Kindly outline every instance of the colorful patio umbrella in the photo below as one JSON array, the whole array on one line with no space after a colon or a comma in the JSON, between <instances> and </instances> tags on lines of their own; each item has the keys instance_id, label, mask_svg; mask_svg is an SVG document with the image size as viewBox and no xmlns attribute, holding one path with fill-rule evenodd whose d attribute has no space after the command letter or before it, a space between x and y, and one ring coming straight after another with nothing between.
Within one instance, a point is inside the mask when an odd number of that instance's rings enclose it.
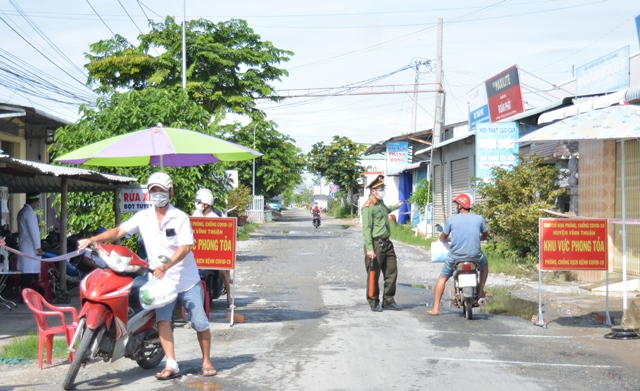
<instances>
[{"instance_id":1,"label":"colorful patio umbrella","mask_svg":"<svg viewBox=\"0 0 640 391\"><path fill-rule=\"evenodd\" d=\"M263 155L249 148L204 134L184 129L164 127L160 124L158 126L114 137L83 147L59 157L54 160L62 163L98 166L123 167L152 165L161 166L194 166L222 161L237 161L254 159Z\"/></svg>"}]
</instances>

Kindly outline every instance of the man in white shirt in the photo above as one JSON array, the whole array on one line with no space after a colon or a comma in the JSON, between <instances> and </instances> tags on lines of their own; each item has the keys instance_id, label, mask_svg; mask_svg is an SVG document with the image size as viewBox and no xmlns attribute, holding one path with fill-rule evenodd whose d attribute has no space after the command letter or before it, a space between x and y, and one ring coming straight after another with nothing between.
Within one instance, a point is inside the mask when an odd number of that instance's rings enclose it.
<instances>
[{"instance_id":1,"label":"man in white shirt","mask_svg":"<svg viewBox=\"0 0 640 391\"><path fill-rule=\"evenodd\" d=\"M29 192L26 196L26 203L17 215L18 231L18 250L33 258L40 258L43 253L37 215L34 210L40 206L40 194L36 192ZM23 257L19 257L17 264L17 270L22 271L21 282L22 289L31 287L33 280L37 278L41 270L41 262L37 260Z\"/></svg>"},{"instance_id":2,"label":"man in white shirt","mask_svg":"<svg viewBox=\"0 0 640 391\"><path fill-rule=\"evenodd\" d=\"M173 182L167 174L159 172L149 176L147 187L154 207L140 211L120 226L88 239L79 240L79 248L85 248L96 242L110 242L128 235L139 233L144 241L150 266L154 270L153 276L174 286L178 294L178 298L184 307L188 309L192 326L196 332L202 355L202 376L213 376L217 374L210 360L210 351L211 337L208 318L205 313L203 300L204 295L197 266L191 248L194 243L193 233L189 219L185 213L171 205L170 200L173 193ZM167 359L165 368L155 376L160 380L167 380L181 376L178 364L175 358L174 342L171 321L175 300L163 307L156 309L156 318L160 340ZM159 256L168 256L172 262L168 264L160 262Z\"/></svg>"}]
</instances>

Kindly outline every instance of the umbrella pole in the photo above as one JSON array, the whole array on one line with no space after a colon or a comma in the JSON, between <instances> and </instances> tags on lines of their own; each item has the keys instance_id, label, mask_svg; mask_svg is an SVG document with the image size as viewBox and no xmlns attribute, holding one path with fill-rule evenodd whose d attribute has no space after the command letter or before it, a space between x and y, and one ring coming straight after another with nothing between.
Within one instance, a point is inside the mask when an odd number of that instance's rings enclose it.
<instances>
[{"instance_id":1,"label":"umbrella pole","mask_svg":"<svg viewBox=\"0 0 640 391\"><path fill-rule=\"evenodd\" d=\"M627 262L626 249L627 245L626 241L627 237L626 226L626 199L625 176L625 144L624 140L621 140L621 152L622 156L621 173L621 188L622 194L621 198L622 208L622 258L623 280L623 309L626 310L628 305L627 300Z\"/></svg>"}]
</instances>

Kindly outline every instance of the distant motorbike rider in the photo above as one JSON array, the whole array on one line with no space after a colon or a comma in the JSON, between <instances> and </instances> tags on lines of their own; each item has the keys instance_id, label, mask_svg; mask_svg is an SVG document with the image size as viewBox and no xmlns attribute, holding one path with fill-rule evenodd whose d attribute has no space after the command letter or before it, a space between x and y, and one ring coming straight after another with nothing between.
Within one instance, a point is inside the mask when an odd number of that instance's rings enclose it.
<instances>
[{"instance_id":1,"label":"distant motorbike rider","mask_svg":"<svg viewBox=\"0 0 640 391\"><path fill-rule=\"evenodd\" d=\"M453 274L453 266L457 259L470 258L477 260L480 266L480 276L479 293L481 298L485 296L484 288L488 274L488 262L481 250L481 246L480 241L488 239L488 230L483 217L471 212L473 205L473 200L470 194L466 193L461 193L454 198L453 202L457 213L447 219L444 229L439 238L440 241L445 242L451 234L451 244L449 254L442 268L441 274L434 289L434 303L432 309L427 311L427 314L434 315L438 315L439 311L440 301L444 292L446 283Z\"/></svg>"},{"instance_id":2,"label":"distant motorbike rider","mask_svg":"<svg viewBox=\"0 0 640 391\"><path fill-rule=\"evenodd\" d=\"M316 217L316 215L319 220L320 216L320 213L321 211L319 207L318 202L314 202L314 205L311 210L312 215L312 219L313 221Z\"/></svg>"}]
</instances>

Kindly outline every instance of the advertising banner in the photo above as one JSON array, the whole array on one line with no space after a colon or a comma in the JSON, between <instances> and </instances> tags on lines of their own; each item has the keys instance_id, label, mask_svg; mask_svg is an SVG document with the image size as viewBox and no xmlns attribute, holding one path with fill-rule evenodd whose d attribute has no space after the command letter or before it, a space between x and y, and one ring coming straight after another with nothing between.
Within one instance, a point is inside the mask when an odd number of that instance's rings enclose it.
<instances>
[{"instance_id":1,"label":"advertising banner","mask_svg":"<svg viewBox=\"0 0 640 391\"><path fill-rule=\"evenodd\" d=\"M405 170L409 162L408 142L387 142L386 145L386 167L387 173L394 172L400 172Z\"/></svg>"},{"instance_id":2,"label":"advertising banner","mask_svg":"<svg viewBox=\"0 0 640 391\"><path fill-rule=\"evenodd\" d=\"M575 73L576 83L576 96L600 93L613 92L629 87L629 45L611 53L606 55L577 68Z\"/></svg>"},{"instance_id":3,"label":"advertising banner","mask_svg":"<svg viewBox=\"0 0 640 391\"><path fill-rule=\"evenodd\" d=\"M467 96L469 108L469 128L472 132L477 130L477 124L491 122L489 112L486 85L483 83L467 93Z\"/></svg>"},{"instance_id":4,"label":"advertising banner","mask_svg":"<svg viewBox=\"0 0 640 391\"><path fill-rule=\"evenodd\" d=\"M154 207L150 200L148 191L145 185L141 185L139 186L131 186L123 187L120 192L120 212L123 213L127 212L134 213L147 208Z\"/></svg>"},{"instance_id":5,"label":"advertising banner","mask_svg":"<svg viewBox=\"0 0 640 391\"><path fill-rule=\"evenodd\" d=\"M491 122L496 122L520 113L524 112L524 108L519 80L518 71L517 66L513 66L485 82L488 101L489 111Z\"/></svg>"},{"instance_id":6,"label":"advertising banner","mask_svg":"<svg viewBox=\"0 0 640 391\"><path fill-rule=\"evenodd\" d=\"M539 221L539 236L540 270L582 270L603 271L608 269L608 225L606 219L564 219L542 218Z\"/></svg>"},{"instance_id":7,"label":"advertising banner","mask_svg":"<svg viewBox=\"0 0 640 391\"><path fill-rule=\"evenodd\" d=\"M638 42L640 45L640 15L635 18L636 30L637 30Z\"/></svg>"},{"instance_id":8,"label":"advertising banner","mask_svg":"<svg viewBox=\"0 0 640 391\"><path fill-rule=\"evenodd\" d=\"M519 128L517 123L480 123L476 132L476 176L486 181L492 180L491 168L498 166L506 169L516 164L516 158L515 154L519 151L516 141L519 137Z\"/></svg>"},{"instance_id":9,"label":"advertising banner","mask_svg":"<svg viewBox=\"0 0 640 391\"><path fill-rule=\"evenodd\" d=\"M212 218L190 217L192 227L195 241L192 249L199 269L207 269L230 270L235 269L236 257L236 238L237 222L236 218Z\"/></svg>"}]
</instances>

